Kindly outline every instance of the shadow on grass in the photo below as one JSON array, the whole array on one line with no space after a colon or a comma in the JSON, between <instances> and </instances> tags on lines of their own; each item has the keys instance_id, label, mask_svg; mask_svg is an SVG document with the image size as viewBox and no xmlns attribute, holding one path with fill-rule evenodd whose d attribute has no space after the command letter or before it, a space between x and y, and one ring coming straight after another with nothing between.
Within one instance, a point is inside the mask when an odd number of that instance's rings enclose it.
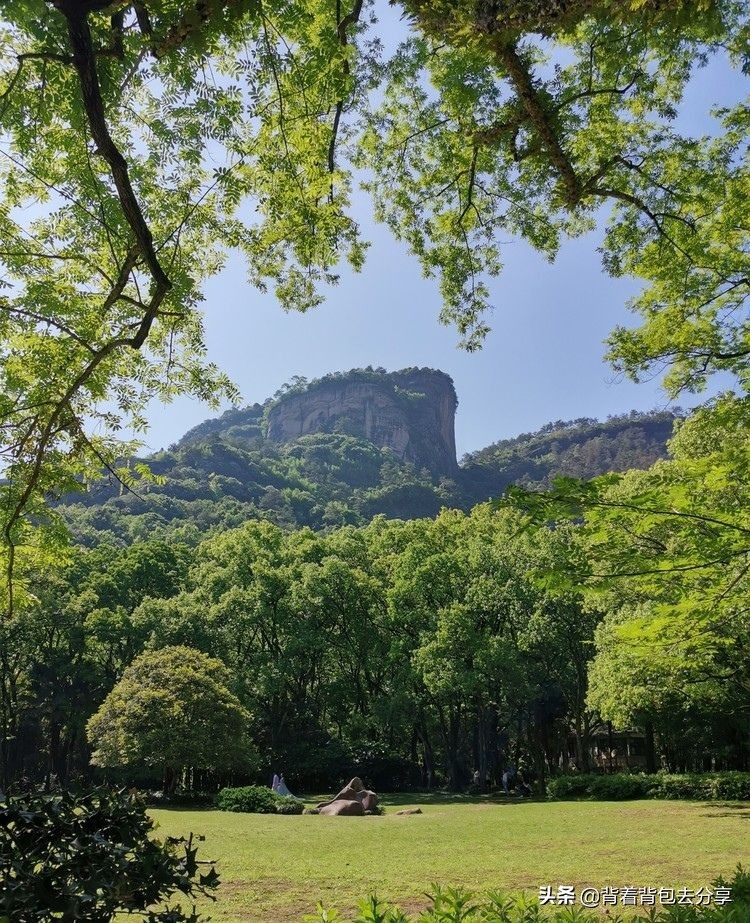
<instances>
[{"instance_id":1,"label":"shadow on grass","mask_svg":"<svg viewBox=\"0 0 750 923\"><path fill-rule=\"evenodd\" d=\"M177 813L209 812L218 810L215 804L208 804L194 805L184 804L180 805L176 804L150 803L146 802L146 807L148 811L156 810Z\"/></svg>"},{"instance_id":2,"label":"shadow on grass","mask_svg":"<svg viewBox=\"0 0 750 923\"><path fill-rule=\"evenodd\" d=\"M501 791L488 794L468 794L437 791L424 792L379 793L379 803L384 807L394 807L433 805L489 805L503 807L515 806L524 804L546 802L546 798L540 797L521 798L512 794L506 797ZM151 803L147 805L149 810L157 810L175 813L211 811L217 810L215 805L201 805ZM333 794L302 794L298 796L308 807L333 798Z\"/></svg>"},{"instance_id":3,"label":"shadow on grass","mask_svg":"<svg viewBox=\"0 0 750 923\"><path fill-rule=\"evenodd\" d=\"M499 806L509 806L542 801L542 798L522 798L513 795L505 796L502 792L489 794L470 794L443 792L406 792L404 793L389 793L379 794L379 801L383 806L424 805L468 804L487 804Z\"/></svg>"},{"instance_id":4,"label":"shadow on grass","mask_svg":"<svg viewBox=\"0 0 750 923\"><path fill-rule=\"evenodd\" d=\"M730 817L750 820L750 805L747 801L739 802L728 801L724 802L716 801L718 802L703 803L703 806L713 809L710 813L705 813L700 816L715 818L716 817Z\"/></svg>"}]
</instances>

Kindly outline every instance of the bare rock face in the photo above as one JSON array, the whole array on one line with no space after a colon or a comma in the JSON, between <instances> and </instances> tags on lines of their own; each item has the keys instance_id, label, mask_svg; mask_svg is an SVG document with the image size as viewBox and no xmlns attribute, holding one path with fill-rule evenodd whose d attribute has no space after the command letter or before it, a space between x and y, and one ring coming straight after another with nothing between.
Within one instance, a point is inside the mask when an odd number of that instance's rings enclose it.
<instances>
[{"instance_id":1,"label":"bare rock face","mask_svg":"<svg viewBox=\"0 0 750 923\"><path fill-rule=\"evenodd\" d=\"M321 803L316 807L319 814L330 816L362 816L367 813L375 813L378 802L378 798L375 792L366 789L360 777L355 777L330 801Z\"/></svg>"},{"instance_id":2,"label":"bare rock face","mask_svg":"<svg viewBox=\"0 0 750 923\"><path fill-rule=\"evenodd\" d=\"M435 475L453 475L457 469L454 424L457 401L452 379L443 372L430 369L409 369L392 373L358 370L345 374L329 376L309 384L304 389L283 395L271 409L268 418L268 438L274 442L285 443L307 434L335 432L363 438L382 448L389 448L399 459L430 470Z\"/></svg>"}]
</instances>

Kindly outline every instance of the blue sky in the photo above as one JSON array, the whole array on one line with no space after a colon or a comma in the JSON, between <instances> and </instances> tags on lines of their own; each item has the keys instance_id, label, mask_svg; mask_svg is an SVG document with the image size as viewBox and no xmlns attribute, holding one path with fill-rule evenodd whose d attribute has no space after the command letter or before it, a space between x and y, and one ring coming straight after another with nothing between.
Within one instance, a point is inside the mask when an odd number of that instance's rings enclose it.
<instances>
[{"instance_id":1,"label":"blue sky","mask_svg":"<svg viewBox=\"0 0 750 923\"><path fill-rule=\"evenodd\" d=\"M615 375L604 359L603 340L616 324L636 322L626 308L627 299L638 289L634 280L613 279L603 274L597 248L600 232L566 243L552 266L522 242L509 242L504 248L504 271L491 287L495 309L490 321L493 328L482 351L469 355L458 348L456 331L437 324L440 302L435 282L422 278L418 265L383 227L372 223L367 197L357 197L356 214L372 246L362 274L343 271L340 284L331 290L325 304L305 315L283 313L272 295L262 295L247 284L240 259L232 259L226 269L206 286L205 319L209 357L231 375L247 404L263 400L295 374L313 378L331 371L370 365L396 369L408 366L427 366L442 369L453 377L459 399L456 427L458 455L552 421L583 416L602 417L631 410L670 406L657 381L637 385ZM713 104L737 99L748 81L718 63L699 71L689 90L680 119L681 129L698 134L711 129L708 111ZM146 445L151 449L165 447L212 413L197 401L183 399L166 406L152 404ZM398 35L401 26L394 21L387 24L391 40Z\"/></svg>"}]
</instances>

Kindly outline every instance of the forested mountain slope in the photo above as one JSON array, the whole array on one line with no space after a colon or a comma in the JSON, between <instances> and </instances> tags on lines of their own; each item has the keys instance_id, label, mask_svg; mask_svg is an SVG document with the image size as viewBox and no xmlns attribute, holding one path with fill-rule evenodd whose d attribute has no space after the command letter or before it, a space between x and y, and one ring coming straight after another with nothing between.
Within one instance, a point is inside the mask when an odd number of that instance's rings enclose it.
<instances>
[{"instance_id":1,"label":"forested mountain slope","mask_svg":"<svg viewBox=\"0 0 750 923\"><path fill-rule=\"evenodd\" d=\"M478 501L486 499L488 493L500 492L513 482L530 488L549 487L556 476L563 475L586 480L607 472L646 468L666 455L666 442L671 436L680 412L658 411L647 413L632 411L603 421L587 418L549 423L535 432L524 433L514 438L498 441L483 449L467 454L462 461L462 472L466 491Z\"/></svg>"},{"instance_id":2,"label":"forested mountain slope","mask_svg":"<svg viewBox=\"0 0 750 923\"><path fill-rule=\"evenodd\" d=\"M503 440L468 455L457 466L452 432L456 401L452 381L443 373L428 369L410 369L390 374L380 369L358 369L310 382L297 378L264 403L231 410L192 429L175 445L146 459L156 480L129 491L112 479L95 483L86 492L68 497L63 509L77 539L89 545L104 539L120 543L172 533L192 542L211 528L236 526L250 518L264 518L282 525L324 528L347 523L362 524L379 514L392 518L434 516L443 505L465 508L502 493L510 483L543 488L558 473L587 479L607 471L647 467L663 455L676 417L668 412L632 413L601 422L587 418L549 424L538 431Z\"/></svg>"}]
</instances>

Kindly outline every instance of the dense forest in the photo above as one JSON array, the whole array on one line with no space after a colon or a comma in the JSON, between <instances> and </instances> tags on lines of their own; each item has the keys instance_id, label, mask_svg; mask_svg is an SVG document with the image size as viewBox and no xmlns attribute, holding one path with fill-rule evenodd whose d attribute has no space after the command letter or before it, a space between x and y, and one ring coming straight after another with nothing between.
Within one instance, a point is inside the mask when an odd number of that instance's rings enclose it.
<instances>
[{"instance_id":1,"label":"dense forest","mask_svg":"<svg viewBox=\"0 0 750 923\"><path fill-rule=\"evenodd\" d=\"M152 786L214 788L226 780L263 780L276 765L299 790L324 787L356 771L382 788L467 784L475 770L497 784L505 764L518 763L537 784L567 768L601 769L603 735L612 747L613 727L629 734L625 766L653 769L743 768L747 763L748 724L742 710L730 709L736 673L722 644L684 666L649 677L653 654L629 649L626 674L616 625L645 619L637 579L607 590L587 582L586 574L617 551L617 534L630 535L634 523L615 520L601 549L593 511L585 529L567 491L643 491L639 477L665 484L704 439L701 413L678 424L669 457L667 441L678 417L663 412L555 423L466 456L454 480L436 478L362 438L335 432L311 433L282 445L268 438L265 424L272 401L204 422L167 451L147 459L149 470L131 490L115 479L101 480L60 507L77 540L54 573L32 576L33 603L17 616L8 655L10 730L3 750L6 776L67 780L95 776ZM208 700L195 703L180 683L205 674ZM170 756L179 714L188 722L179 748ZM223 706L231 728L217 758ZM557 528L549 529L550 503L556 503ZM477 502L511 487L507 499ZM283 393L303 393L308 385L298 382ZM203 708L212 716L205 724L195 718ZM662 587L652 589L655 614Z\"/></svg>"},{"instance_id":2,"label":"dense forest","mask_svg":"<svg viewBox=\"0 0 750 923\"><path fill-rule=\"evenodd\" d=\"M504 766L514 762L537 788L560 771L601 768L603 720L629 732L638 748L621 768L686 770L748 768L748 725L741 690L744 654L720 642L738 627L725 622L716 643L667 671L650 650L617 638L617 627L642 624L646 610L632 608L633 586L621 585L619 598L574 587L564 577L584 573L596 556L579 526L561 523L552 530L522 510L485 503L468 514L447 509L433 519L393 520L377 517L365 527L347 526L325 532L287 530L255 518L192 546L176 541L143 540L121 549L102 542L95 550L75 549L59 572L36 580L37 602L17 617L6 664L15 680L9 702L10 733L4 751L6 777L53 780L104 778L156 789L163 785L211 791L228 782L266 782L272 769L282 767L290 784L301 791L326 789L356 772L383 790L434 786L465 787L476 770L487 783L499 784ZM235 721L225 734L222 709Z\"/></svg>"},{"instance_id":3,"label":"dense forest","mask_svg":"<svg viewBox=\"0 0 750 923\"><path fill-rule=\"evenodd\" d=\"M625 769L734 770L750 766L750 246L750 108L741 88L750 71L750 7L741 0L507 0L24 0L3 4L0 31L0 241L0 789L5 791L0 918L110 920L121 910L160 920L196 920L198 911L156 904L217 884L214 868L201 875L192 839L152 841L145 807L124 793L75 795L57 785L106 778L136 786L207 791L283 769L293 787L328 789L354 770L379 787L492 785L512 761L536 790L570 768ZM603 272L629 290L633 321L609 331L606 358L614 370L636 382L660 377L668 401L702 393L702 403L673 429L666 415L561 424L481 450L458 466L452 424L456 392L443 374L422 368L397 379L369 369L317 383L294 382L271 402L204 426L184 443L145 461L125 434L147 432L149 409L178 397L236 405L239 390L208 346L203 309L214 310L208 283L227 266L243 265L248 283L288 312L315 309L348 271L364 271L374 233L378 222L435 285L423 292L466 351L481 349L493 323L505 334L540 321L507 316L506 287L493 282L523 248L552 263L570 239L597 250ZM618 814L587 813L592 825L547 830L531 851L506 834L515 869L541 868L540 851L578 838L579 849L620 857ZM663 811L662 838L638 840L648 873L688 868L664 857L672 812ZM469 840L436 813L421 826L466 866ZM485 914L446 882L434 919ZM234 888L256 894L258 843L244 837L251 860ZM237 310L253 301L237 286L221 322L230 337L238 335ZM308 863L294 857L288 839L274 890ZM246 355L268 348L262 324L251 322ZM550 881L592 881L590 863L570 880L547 862ZM341 898L343 858L324 893ZM709 837L697 831L708 859L726 836ZM493 914L505 920L512 905L493 896ZM393 284L398 312L415 299ZM366 919L384 918L372 894ZM391 865L408 852L393 839Z\"/></svg>"}]
</instances>

